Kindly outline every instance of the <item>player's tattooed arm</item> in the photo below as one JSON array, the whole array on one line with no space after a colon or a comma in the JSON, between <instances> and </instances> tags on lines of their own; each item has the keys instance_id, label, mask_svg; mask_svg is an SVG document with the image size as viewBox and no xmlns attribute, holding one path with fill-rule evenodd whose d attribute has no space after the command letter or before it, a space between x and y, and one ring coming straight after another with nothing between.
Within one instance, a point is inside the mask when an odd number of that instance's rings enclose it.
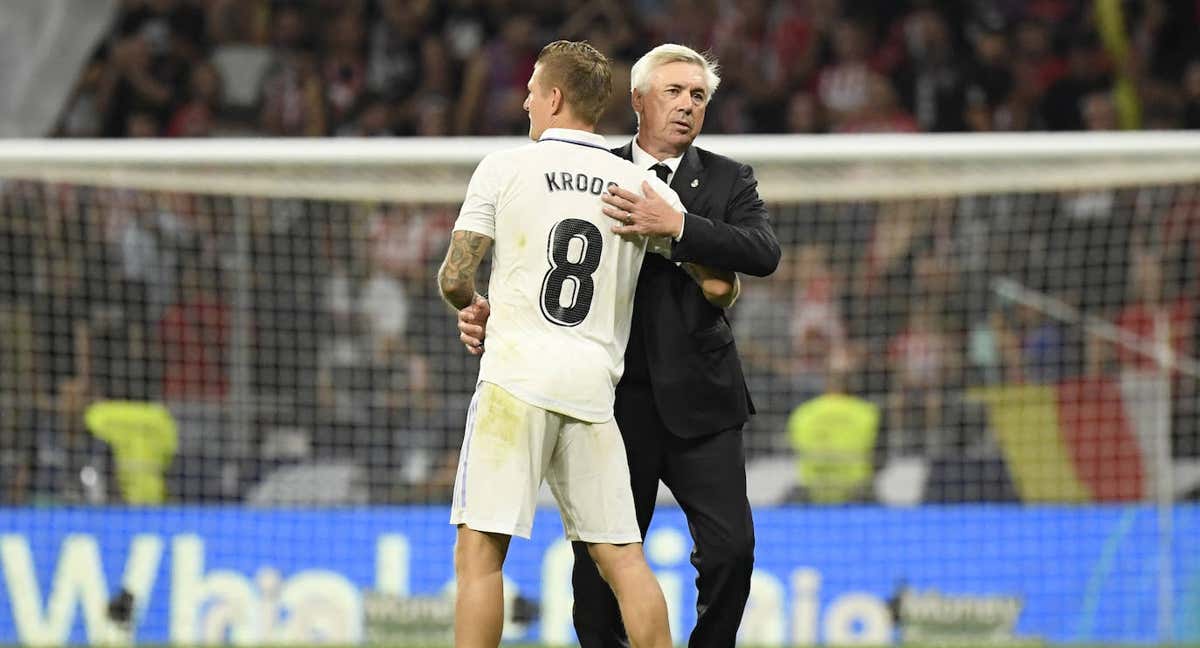
<instances>
[{"instance_id":1,"label":"player's tattooed arm","mask_svg":"<svg viewBox=\"0 0 1200 648\"><path fill-rule=\"evenodd\" d=\"M446 302L459 311L470 305L476 298L475 278L479 265L492 246L492 238L475 232L461 230L453 231L447 255L438 273L438 282L441 293Z\"/></svg>"}]
</instances>

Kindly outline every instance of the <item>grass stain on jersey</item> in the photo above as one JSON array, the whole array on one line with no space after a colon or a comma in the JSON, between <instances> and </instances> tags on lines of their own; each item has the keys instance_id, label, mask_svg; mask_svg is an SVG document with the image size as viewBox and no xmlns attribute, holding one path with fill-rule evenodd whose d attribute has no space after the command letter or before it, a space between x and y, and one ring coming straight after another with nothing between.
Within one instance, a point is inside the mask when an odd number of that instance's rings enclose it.
<instances>
[{"instance_id":1,"label":"grass stain on jersey","mask_svg":"<svg viewBox=\"0 0 1200 648\"><path fill-rule=\"evenodd\" d=\"M521 425L523 404L505 391L493 385L488 385L488 392L480 403L479 421L476 433L479 437L486 438L489 446L493 446L498 452L510 449L516 445L516 436Z\"/></svg>"}]
</instances>

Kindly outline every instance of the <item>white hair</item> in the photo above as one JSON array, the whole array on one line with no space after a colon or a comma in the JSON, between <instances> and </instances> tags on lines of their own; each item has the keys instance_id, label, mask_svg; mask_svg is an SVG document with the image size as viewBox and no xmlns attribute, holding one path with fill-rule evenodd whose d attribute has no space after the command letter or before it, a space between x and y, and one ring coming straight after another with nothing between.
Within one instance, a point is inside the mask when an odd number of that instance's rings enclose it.
<instances>
[{"instance_id":1,"label":"white hair","mask_svg":"<svg viewBox=\"0 0 1200 648\"><path fill-rule=\"evenodd\" d=\"M631 91L636 90L645 95L650 89L650 76L655 70L664 65L677 62L690 63L701 67L704 71L707 84L707 98L711 99L720 84L719 67L716 61L686 46L677 44L662 44L647 52L631 68Z\"/></svg>"}]
</instances>

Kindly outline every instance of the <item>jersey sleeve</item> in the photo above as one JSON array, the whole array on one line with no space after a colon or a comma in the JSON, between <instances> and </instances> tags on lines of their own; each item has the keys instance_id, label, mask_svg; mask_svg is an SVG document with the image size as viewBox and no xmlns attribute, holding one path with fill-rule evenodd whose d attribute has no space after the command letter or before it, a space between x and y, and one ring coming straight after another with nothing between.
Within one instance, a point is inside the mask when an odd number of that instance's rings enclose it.
<instances>
[{"instance_id":1,"label":"jersey sleeve","mask_svg":"<svg viewBox=\"0 0 1200 648\"><path fill-rule=\"evenodd\" d=\"M663 182L652 172L648 172L647 180L650 184L653 191L661 197L674 209L680 212L687 212L678 195L670 186ZM671 259L672 242L670 237L649 237L647 251Z\"/></svg>"},{"instance_id":2,"label":"jersey sleeve","mask_svg":"<svg viewBox=\"0 0 1200 648\"><path fill-rule=\"evenodd\" d=\"M660 180L656 175L650 173L649 181L653 190L658 194L675 209L681 212L686 212L686 209L677 193L668 185Z\"/></svg>"},{"instance_id":3,"label":"jersey sleeve","mask_svg":"<svg viewBox=\"0 0 1200 648\"><path fill-rule=\"evenodd\" d=\"M457 231L461 230L479 233L494 239L496 227L495 217L503 182L501 175L503 166L497 163L493 155L489 155L482 160L474 172L470 181L457 219L453 229Z\"/></svg>"}]
</instances>

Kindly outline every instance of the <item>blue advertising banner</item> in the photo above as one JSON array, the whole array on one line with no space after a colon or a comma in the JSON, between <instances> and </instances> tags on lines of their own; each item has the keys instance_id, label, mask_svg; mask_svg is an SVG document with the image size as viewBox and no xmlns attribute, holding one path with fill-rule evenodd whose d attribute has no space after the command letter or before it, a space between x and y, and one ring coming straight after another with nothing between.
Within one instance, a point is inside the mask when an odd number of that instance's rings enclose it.
<instances>
[{"instance_id":1,"label":"blue advertising banner","mask_svg":"<svg viewBox=\"0 0 1200 648\"><path fill-rule=\"evenodd\" d=\"M1200 506L1176 506L1167 538L1159 534L1158 510L1147 506L967 506L904 508L861 507L764 509L756 511L757 546L753 590L743 626L743 641L753 645L876 644L894 642L958 624L999 637L1067 642L1183 643L1200 641ZM430 597L451 591L453 530L443 508L410 507L312 510L189 507L133 509L0 509L0 644L100 643L110 629L105 615L109 599L122 585L135 596L135 642L277 644L300 639L352 643L363 639L364 593ZM539 511L532 541L514 540L507 563L508 595L527 603L512 607L506 639L566 644L572 641L570 582L572 555L554 510ZM687 524L677 509L659 510L645 548L668 599L673 631L682 639L694 622L695 589ZM1165 616L1175 637L1159 636ZM1173 565L1165 581L1161 565Z\"/></svg>"}]
</instances>

